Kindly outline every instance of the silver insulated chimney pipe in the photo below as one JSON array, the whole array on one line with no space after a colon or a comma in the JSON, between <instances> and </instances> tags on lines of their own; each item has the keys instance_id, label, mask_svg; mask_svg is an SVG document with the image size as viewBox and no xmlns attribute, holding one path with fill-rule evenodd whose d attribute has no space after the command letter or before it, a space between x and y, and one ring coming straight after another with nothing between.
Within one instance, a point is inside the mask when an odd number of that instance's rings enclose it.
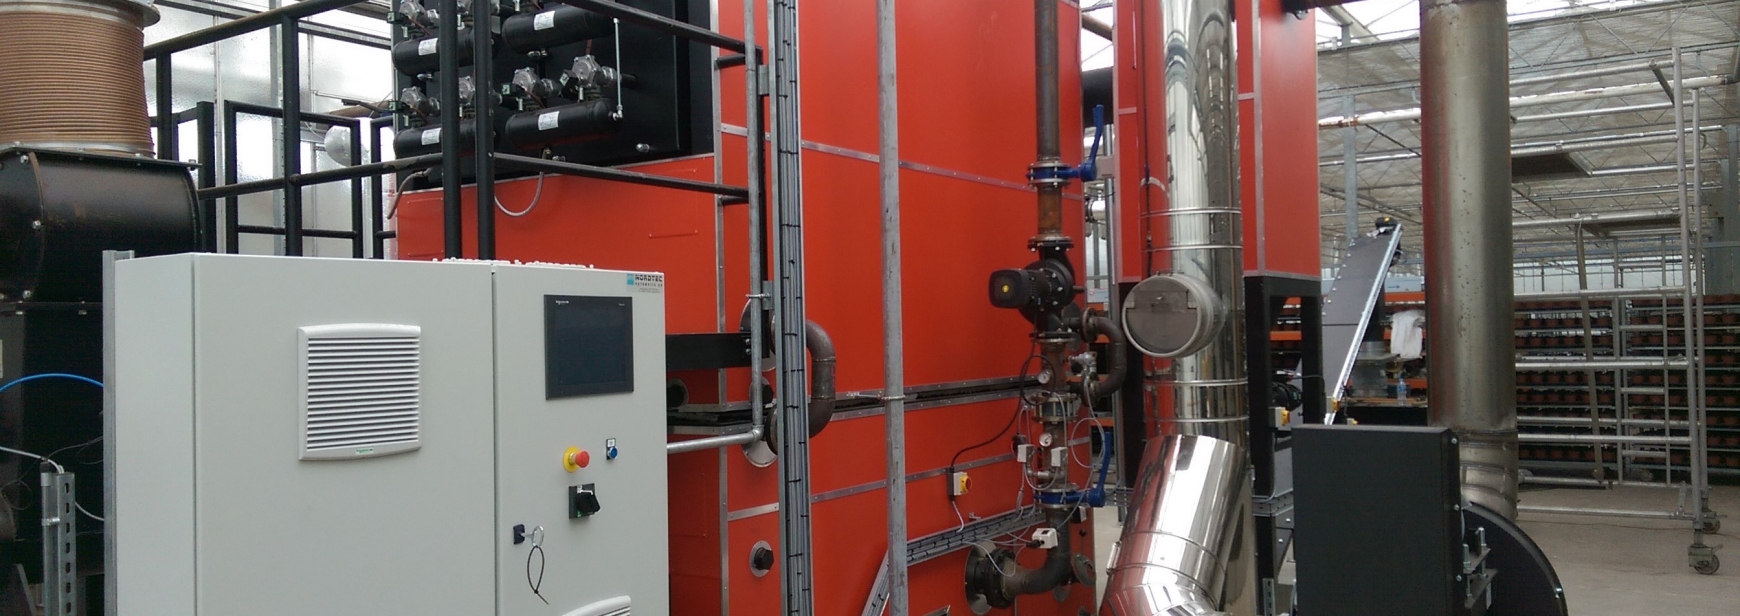
<instances>
[{"instance_id":1,"label":"silver insulated chimney pipe","mask_svg":"<svg viewBox=\"0 0 1740 616\"><path fill-rule=\"evenodd\" d=\"M1232 52L1235 34L1229 0L1157 0L1164 28L1167 208L1155 214L1166 231L1165 244L1154 248L1156 275L1135 286L1124 301L1123 320L1133 346L1151 356L1172 359L1171 378L1153 385L1172 394L1173 414L1160 420L1159 438L1147 443L1124 530L1112 556L1102 616L1202 615L1252 612L1252 541L1242 292L1243 268L1237 149L1236 62Z\"/></svg>"}]
</instances>

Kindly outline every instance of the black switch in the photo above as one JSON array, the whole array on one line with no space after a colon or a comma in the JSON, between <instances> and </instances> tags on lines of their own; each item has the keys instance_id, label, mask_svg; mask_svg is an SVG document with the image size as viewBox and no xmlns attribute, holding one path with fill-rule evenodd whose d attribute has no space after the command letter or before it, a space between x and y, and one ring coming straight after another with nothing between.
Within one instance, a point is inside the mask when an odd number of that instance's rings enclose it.
<instances>
[{"instance_id":1,"label":"black switch","mask_svg":"<svg viewBox=\"0 0 1740 616\"><path fill-rule=\"evenodd\" d=\"M569 505L569 512L570 518L580 518L594 515L600 511L601 506L596 494L594 484L585 484L580 486L570 486Z\"/></svg>"}]
</instances>

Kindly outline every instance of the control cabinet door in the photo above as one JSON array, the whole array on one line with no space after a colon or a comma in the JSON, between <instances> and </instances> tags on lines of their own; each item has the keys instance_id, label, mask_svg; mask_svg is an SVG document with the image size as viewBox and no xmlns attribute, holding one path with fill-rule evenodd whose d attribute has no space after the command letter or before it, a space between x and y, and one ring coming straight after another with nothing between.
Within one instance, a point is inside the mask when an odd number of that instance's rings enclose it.
<instances>
[{"instance_id":1,"label":"control cabinet door","mask_svg":"<svg viewBox=\"0 0 1740 616\"><path fill-rule=\"evenodd\" d=\"M497 466L499 614L506 616L544 616L633 614L662 616L669 613L664 386L664 313L662 276L564 267L498 265L495 274L498 457Z\"/></svg>"},{"instance_id":2,"label":"control cabinet door","mask_svg":"<svg viewBox=\"0 0 1740 616\"><path fill-rule=\"evenodd\" d=\"M492 599L492 392L490 267L479 264L200 255L192 258L194 279L195 482L199 615L302 616L317 614L488 614ZM299 336L334 328L346 331L397 330L414 337L377 342L356 337L323 341L348 346L304 357ZM415 426L415 448L399 443L307 451L317 442L349 443L384 432L378 426ZM415 380L380 390L383 377L397 379L410 364ZM302 370L309 375L308 398L324 410L303 411ZM329 430L312 417L343 417L349 424ZM338 378L315 384L314 373L332 375L335 366L344 367ZM382 359L381 346L415 353ZM382 408L393 412L362 417Z\"/></svg>"}]
</instances>

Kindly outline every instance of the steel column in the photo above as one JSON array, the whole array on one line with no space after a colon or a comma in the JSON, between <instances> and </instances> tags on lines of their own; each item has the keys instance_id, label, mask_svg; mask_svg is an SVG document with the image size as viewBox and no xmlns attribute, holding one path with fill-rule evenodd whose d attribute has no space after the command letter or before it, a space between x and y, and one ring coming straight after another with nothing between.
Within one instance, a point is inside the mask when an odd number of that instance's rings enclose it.
<instances>
[{"instance_id":1,"label":"steel column","mask_svg":"<svg viewBox=\"0 0 1740 616\"><path fill-rule=\"evenodd\" d=\"M889 593L888 616L909 616L908 598L907 503L905 459L904 374L901 231L900 225L899 152L895 0L877 0L877 46L879 125L879 166L882 221L882 288L885 379L882 396L887 444L886 456L888 536L887 578Z\"/></svg>"},{"instance_id":2,"label":"steel column","mask_svg":"<svg viewBox=\"0 0 1740 616\"><path fill-rule=\"evenodd\" d=\"M1497 368L1514 362L1509 149L1506 1L1502 0L1425 0L1421 2L1422 131L1425 259L1427 311L1435 323L1428 333L1433 355L1434 385L1430 390L1430 424L1454 428L1459 438L1464 496L1513 520L1516 515L1517 467L1515 373Z\"/></svg>"}]
</instances>

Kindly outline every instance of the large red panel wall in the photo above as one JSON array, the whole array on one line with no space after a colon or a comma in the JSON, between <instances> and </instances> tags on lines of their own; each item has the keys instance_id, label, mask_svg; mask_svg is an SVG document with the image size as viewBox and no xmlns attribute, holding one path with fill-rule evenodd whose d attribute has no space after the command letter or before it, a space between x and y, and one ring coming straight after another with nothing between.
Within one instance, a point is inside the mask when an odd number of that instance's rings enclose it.
<instances>
[{"instance_id":1,"label":"large red panel wall","mask_svg":"<svg viewBox=\"0 0 1740 616\"><path fill-rule=\"evenodd\" d=\"M1244 212L1245 266L1246 274L1316 279L1321 277L1318 198L1315 22L1307 12L1301 17L1282 9L1282 0L1233 0L1238 3L1240 129L1242 194L1241 201ZM1243 16L1257 14L1254 21Z\"/></svg>"},{"instance_id":2,"label":"large red panel wall","mask_svg":"<svg viewBox=\"0 0 1740 616\"><path fill-rule=\"evenodd\" d=\"M1004 0L900 0L899 10L902 214L906 371L909 386L958 383L1016 376L1029 351L1031 326L1015 313L990 307L984 287L990 271L1031 262L1025 241L1035 232L1035 200L1023 177L1035 151L1032 5ZM807 312L836 339L841 393L879 389L882 381L874 4L869 2L806 2L800 20ZM668 332L734 330L748 290L747 214L743 205L715 206L711 196L564 177L544 178L538 209L521 218L496 215L499 258L665 272ZM778 546L777 470L753 466L736 448L679 455L670 459L673 609L686 614L759 614L778 611L780 571L758 578L749 571L749 551L758 540ZM883 479L885 442L881 416L838 419L812 443L814 588L817 614L858 613L886 550ZM991 438L1009 423L1016 404L1005 400L913 410L908 418L908 472L924 476L910 484L909 523L913 538L959 526L961 516L992 516L1012 509L1022 480L1005 441L961 454L960 464L973 464L973 492L951 505L941 472L956 451ZM741 68L720 73L720 154L637 166L639 171L711 181L745 183L744 96ZM913 611L966 613L961 552L916 566L911 573ZM406 195L397 214L403 259L438 258L442 247L439 192ZM1060 0L1065 159L1079 159L1072 136L1080 133L1077 11L1074 5ZM1048 595L1022 598L1020 613L1070 615L1093 606L1092 591L1081 585L1062 604ZM523 207L538 190L538 179L500 183L499 199L511 208ZM736 36L742 32L741 3L721 0L719 30ZM1066 200L1067 232L1080 237L1081 203L1078 195ZM1074 539L1091 556L1091 523ZM748 376L740 369L729 375L741 392Z\"/></svg>"}]
</instances>

